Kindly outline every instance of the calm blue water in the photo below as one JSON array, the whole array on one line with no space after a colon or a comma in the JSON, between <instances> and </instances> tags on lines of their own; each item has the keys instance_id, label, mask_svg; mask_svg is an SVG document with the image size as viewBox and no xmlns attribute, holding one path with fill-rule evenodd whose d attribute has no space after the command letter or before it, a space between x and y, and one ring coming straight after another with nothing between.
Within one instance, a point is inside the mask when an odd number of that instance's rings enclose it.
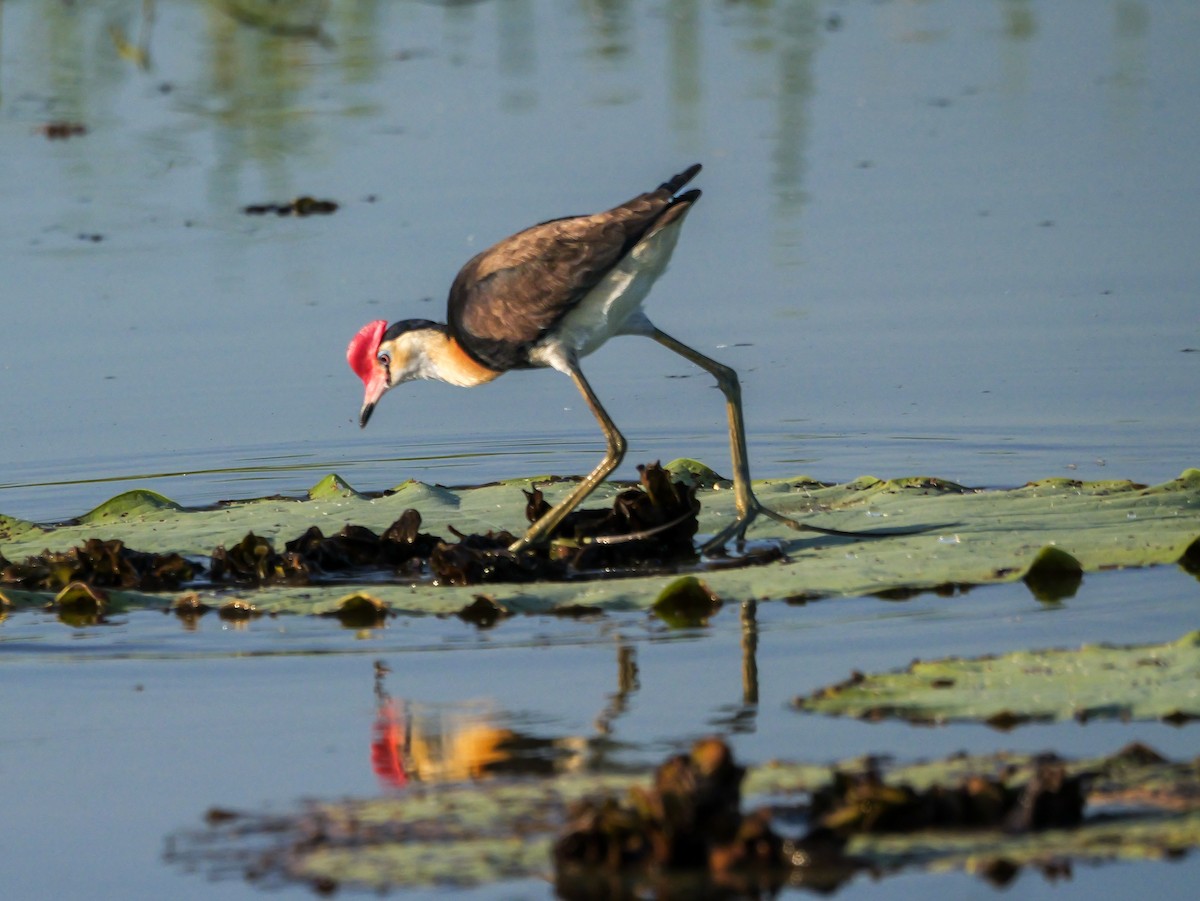
<instances>
[{"instance_id":1,"label":"calm blue water","mask_svg":"<svg viewBox=\"0 0 1200 901\"><path fill-rule=\"evenodd\" d=\"M584 472L601 448L595 424L566 379L549 373L516 374L472 391L415 384L389 398L365 433L353 424L362 389L343 361L346 341L369 318L438 317L456 268L483 246L541 218L608 207L700 159L705 196L650 307L662 327L739 368L744 376L755 474L839 478L933 474L974 484L1007 485L1056 474L1162 481L1195 463L1200 317L1196 313L1200 115L1193 51L1200 24L1192 3L770 3L764 4L334 3L323 23L329 42L281 38L238 25L215 4L164 2L145 26L138 3L6 3L0 57L1 267L5 275L5 327L0 333L0 385L8 426L0 437L0 512L41 520L72 516L127 487L151 487L187 503L302 490L333 468L365 490L388 487L410 477L461 484L540 472ZM708 379L649 343L626 338L588 360L596 386L631 439L629 463L692 455L725 466L724 414ZM336 215L305 219L244 216L242 206L305 194L338 200ZM149 44L148 69L118 55L109 28ZM36 129L55 119L85 123L85 137L49 142Z\"/></svg>"},{"instance_id":2,"label":"calm blue water","mask_svg":"<svg viewBox=\"0 0 1200 901\"><path fill-rule=\"evenodd\" d=\"M1088 575L1078 596L1057 607L1039 604L1021 584L978 588L953 600L926 594L904 603L848 598L796 607L774 602L757 606L757 649L747 655L737 603L727 605L706 629L670 631L644 614L618 614L593 623L520 616L484 632L454 618L407 618L370 633L357 633L314 618L259 619L240 629L207 615L192 632L170 615L147 611L118 616L110 624L75 631L40 613L14 613L0 628L0 797L13 822L3 850L11 898L93 897L98 884L126 897L255 898L258 890L236 878L216 882L163 860L170 838L198 830L211 806L259 812L289 810L300 798L372 797L386 790L372 771L370 747L377 710L375 661L390 667L383 686L417 730L436 735L478 722L569 747L577 767L650 766L705 733L726 733L740 759L830 761L871 753L903 760L970 752L1055 750L1069 756L1110 753L1137 739L1178 760L1196 756L1196 726L1101 722L1026 726L1004 734L973 724L931 728L803 716L790 709L791 698L845 678L853 668L891 668L949 653L976 654L1105 640L1160 642L1195 626L1196 580L1174 567ZM1195 854L1183 863L1079 867L1074 882L1050 886L1033 873L1021 876L1021 897L1124 898L1148 884L1163 898L1191 898L1198 867ZM968 877L907 876L875 883L860 879L838 897L996 896L994 890ZM536 883L481 892L483 898L544 896L547 889ZM622 686L618 662L622 647L636 666L636 678ZM293 889L282 897L309 897L307 890Z\"/></svg>"},{"instance_id":3,"label":"calm blue water","mask_svg":"<svg viewBox=\"0 0 1200 901\"><path fill-rule=\"evenodd\" d=\"M755 476L929 475L997 487L1055 475L1162 482L1199 463L1200 111L1200 9L1185 0L1166 2L658 2L297 2L320 14L321 38L282 36L241 24L226 10L270 7L264 0L28 1L0 5L0 264L4 296L0 335L0 513L47 521L73 516L126 488L147 486L188 504L303 490L333 470L361 489L383 489L410 477L451 484L592 468L602 448L594 422L566 379L549 373L517 373L473 391L418 384L390 395L364 432L355 423L362 390L342 356L353 332L370 318L438 317L457 267L481 248L534 221L616 204L698 159L705 193L649 306L659 326L742 372ZM760 605L759 704L746 704L737 613L728 607L708 630L669 634L636 615L596 624L520 618L484 633L456 621L410 620L362 638L319 621L261 620L239 631L205 619L194 633L156 612L77 632L35 612L0 620L0 803L14 823L0 849L12 897L261 897L241 880L213 882L162 862L167 835L197 826L208 807L285 808L301 797L363 796L380 790L369 767L374 659L388 662L392 695L432 709L486 706L496 724L553 738L591 737L617 693L617 644L635 648L640 683L612 724L619 765L649 764L699 734L727 730L744 759L828 759L877 751L912 757L1001 748L1105 754L1137 738L1179 758L1197 755L1195 728L1102 724L1029 727L1004 736L978 726L923 730L800 717L785 706L792 696L861 669L903 666L913 657L1100 641L1163 641L1196 626L1196 580L1170 568L1092 576L1063 608L1042 608L1019 585L897 604L861 598L798 608ZM726 467L723 408L707 380L651 343L627 338L588 359L592 381L631 441L627 464L690 455ZM1192 897L1195 858L1181 863L1080 868L1070 884L1019 881L1021 898ZM838 897L996 896L973 878L912 876L850 885ZM337 214L306 219L245 216L242 207L302 195L337 200ZM38 130L55 120L85 124L85 136L51 141ZM540 883L480 892L487 898L545 894Z\"/></svg>"}]
</instances>

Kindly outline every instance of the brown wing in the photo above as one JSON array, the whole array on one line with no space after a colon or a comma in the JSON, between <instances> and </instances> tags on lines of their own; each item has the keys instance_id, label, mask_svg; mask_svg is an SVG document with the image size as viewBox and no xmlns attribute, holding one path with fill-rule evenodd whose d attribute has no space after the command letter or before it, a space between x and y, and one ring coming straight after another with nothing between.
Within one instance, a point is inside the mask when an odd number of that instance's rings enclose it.
<instances>
[{"instance_id":1,"label":"brown wing","mask_svg":"<svg viewBox=\"0 0 1200 901\"><path fill-rule=\"evenodd\" d=\"M606 274L643 238L675 216L668 214L674 205L684 208L700 195L696 190L675 199L672 194L700 169L697 165L656 189L602 213L543 222L509 237L470 260L459 273L450 292L448 311L449 331L470 354L490 368L501 370L529 365L528 354L537 341L592 290Z\"/></svg>"}]
</instances>

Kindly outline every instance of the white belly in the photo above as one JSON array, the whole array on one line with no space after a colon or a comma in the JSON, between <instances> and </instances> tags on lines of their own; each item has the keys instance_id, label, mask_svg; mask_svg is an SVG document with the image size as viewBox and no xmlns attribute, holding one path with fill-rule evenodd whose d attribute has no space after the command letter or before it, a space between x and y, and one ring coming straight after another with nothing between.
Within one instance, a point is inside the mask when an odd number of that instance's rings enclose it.
<instances>
[{"instance_id":1,"label":"white belly","mask_svg":"<svg viewBox=\"0 0 1200 901\"><path fill-rule=\"evenodd\" d=\"M552 337L542 342L531 355L535 360L566 372L560 362L560 356L564 351L580 358L593 352L612 336L620 334L647 334L653 327L642 310L642 303L656 280L666 269L677 242L683 216L640 242L622 260L562 321Z\"/></svg>"}]
</instances>

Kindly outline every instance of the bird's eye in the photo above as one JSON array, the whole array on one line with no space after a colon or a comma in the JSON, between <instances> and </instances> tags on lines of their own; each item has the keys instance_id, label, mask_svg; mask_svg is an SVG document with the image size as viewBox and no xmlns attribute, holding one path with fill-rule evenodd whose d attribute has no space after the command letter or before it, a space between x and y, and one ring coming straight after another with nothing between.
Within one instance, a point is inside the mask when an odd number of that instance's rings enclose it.
<instances>
[{"instance_id":1,"label":"bird's eye","mask_svg":"<svg viewBox=\"0 0 1200 901\"><path fill-rule=\"evenodd\" d=\"M391 359L389 354L385 352L386 353L381 353L377 356L377 360L384 369L386 370L390 368Z\"/></svg>"}]
</instances>

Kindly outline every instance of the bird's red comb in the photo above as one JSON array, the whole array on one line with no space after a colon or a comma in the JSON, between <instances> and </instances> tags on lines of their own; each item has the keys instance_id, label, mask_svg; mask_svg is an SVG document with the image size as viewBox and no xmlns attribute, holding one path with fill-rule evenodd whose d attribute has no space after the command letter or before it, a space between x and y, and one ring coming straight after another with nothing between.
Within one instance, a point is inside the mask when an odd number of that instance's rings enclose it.
<instances>
[{"instance_id":1,"label":"bird's red comb","mask_svg":"<svg viewBox=\"0 0 1200 901\"><path fill-rule=\"evenodd\" d=\"M387 325L387 320L375 320L359 330L349 344L346 355L348 364L366 384L374 375L376 354Z\"/></svg>"}]
</instances>

